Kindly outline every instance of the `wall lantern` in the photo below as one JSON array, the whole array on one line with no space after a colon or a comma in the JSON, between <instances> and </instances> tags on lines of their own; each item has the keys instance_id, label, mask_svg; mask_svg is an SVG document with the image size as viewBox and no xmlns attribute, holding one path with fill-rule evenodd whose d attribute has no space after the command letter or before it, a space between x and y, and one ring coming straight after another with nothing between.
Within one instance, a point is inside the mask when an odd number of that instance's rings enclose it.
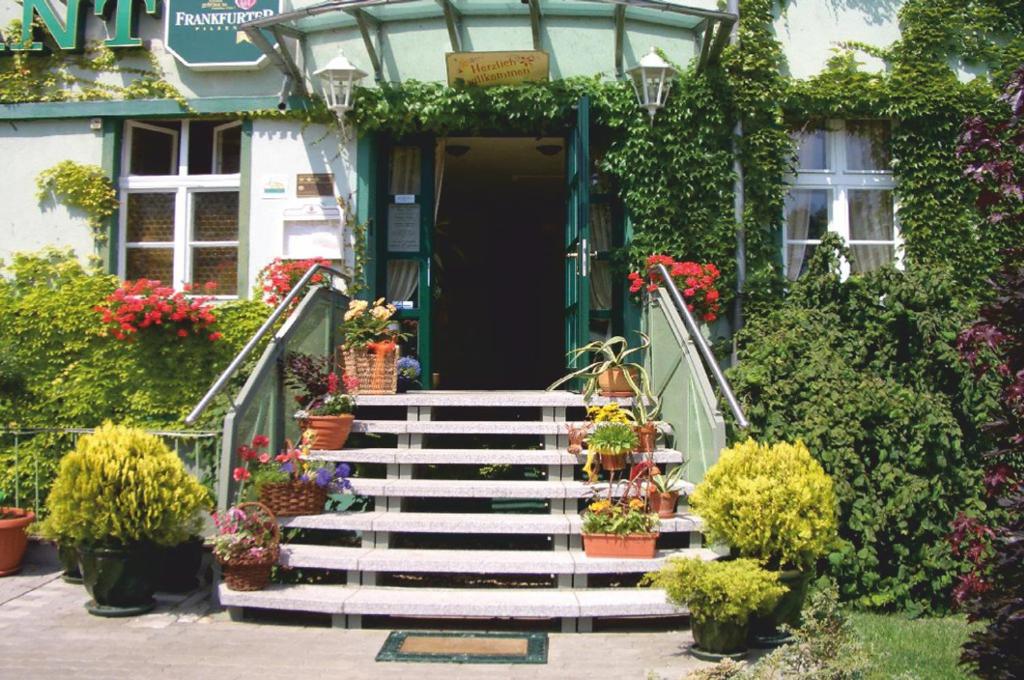
<instances>
[{"instance_id":1,"label":"wall lantern","mask_svg":"<svg viewBox=\"0 0 1024 680\"><path fill-rule=\"evenodd\" d=\"M672 82L677 74L676 70L661 57L652 46L649 53L642 58L637 66L627 70L633 84L640 105L648 110L652 124L656 112L665 105Z\"/></svg>"},{"instance_id":2,"label":"wall lantern","mask_svg":"<svg viewBox=\"0 0 1024 680\"><path fill-rule=\"evenodd\" d=\"M323 80L323 94L328 106L335 114L339 120L343 119L345 113L352 109L355 84L368 74L355 66L340 52L339 55L335 57L322 68L314 73Z\"/></svg>"}]
</instances>

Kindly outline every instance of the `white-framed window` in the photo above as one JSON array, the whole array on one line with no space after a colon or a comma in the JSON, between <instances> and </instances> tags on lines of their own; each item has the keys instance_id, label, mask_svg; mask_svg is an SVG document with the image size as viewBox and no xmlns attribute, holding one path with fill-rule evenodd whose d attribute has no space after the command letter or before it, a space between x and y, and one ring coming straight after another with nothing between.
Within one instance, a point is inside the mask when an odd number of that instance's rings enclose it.
<instances>
[{"instance_id":1,"label":"white-framed window","mask_svg":"<svg viewBox=\"0 0 1024 680\"><path fill-rule=\"evenodd\" d=\"M810 123L793 133L797 148L795 174L789 178L790 189L785 204L783 244L783 259L786 276L791 280L798 278L806 269L810 256L824 234L829 231L839 234L850 247L854 262L843 262L843 275L871 271L891 262L899 262L901 248L894 191L895 187L891 162L891 127L888 120L829 120L825 122Z\"/></svg>"},{"instance_id":2,"label":"white-framed window","mask_svg":"<svg viewBox=\"0 0 1024 680\"><path fill-rule=\"evenodd\" d=\"M228 298L238 296L238 264L241 121L174 120L170 121L129 121L125 123L120 183L120 240L119 275L126 279L146 278L159 280L180 290L186 285L201 285L209 281L216 282L215 296Z\"/></svg>"}]
</instances>

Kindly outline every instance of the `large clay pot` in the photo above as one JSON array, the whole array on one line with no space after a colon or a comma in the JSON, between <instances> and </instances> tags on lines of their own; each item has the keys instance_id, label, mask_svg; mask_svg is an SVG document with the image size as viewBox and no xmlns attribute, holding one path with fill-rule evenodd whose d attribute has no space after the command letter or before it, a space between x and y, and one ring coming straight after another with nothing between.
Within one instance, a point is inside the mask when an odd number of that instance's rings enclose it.
<instances>
[{"instance_id":1,"label":"large clay pot","mask_svg":"<svg viewBox=\"0 0 1024 680\"><path fill-rule=\"evenodd\" d=\"M703 619L691 618L691 627L696 645L691 651L696 656L703 659L716 661L725 658L737 659L746 656L749 625L745 620L742 624L731 621L720 621L712 619Z\"/></svg>"},{"instance_id":2,"label":"large clay pot","mask_svg":"<svg viewBox=\"0 0 1024 680\"><path fill-rule=\"evenodd\" d=\"M138 615L152 610L155 605L154 597L155 581L152 566L152 548L143 544L133 544L129 546L105 547L83 545L79 547L83 579L86 590L94 599L85 605L90 614L107 617L120 617Z\"/></svg>"},{"instance_id":3,"label":"large clay pot","mask_svg":"<svg viewBox=\"0 0 1024 680\"><path fill-rule=\"evenodd\" d=\"M585 554L589 557L614 557L651 559L655 557L658 533L616 535L618 534L591 534L583 533L583 539Z\"/></svg>"},{"instance_id":4,"label":"large clay pot","mask_svg":"<svg viewBox=\"0 0 1024 680\"><path fill-rule=\"evenodd\" d=\"M625 369L618 367L614 367L603 372L597 376L598 385L601 396L614 397L629 397L634 396L634 391L630 386L625 374ZM639 373L634 369L629 369L631 378L636 385Z\"/></svg>"},{"instance_id":5,"label":"large clay pot","mask_svg":"<svg viewBox=\"0 0 1024 680\"><path fill-rule=\"evenodd\" d=\"M651 511L657 513L659 518L668 519L675 517L676 513L676 507L679 496L679 492L673 492L663 493L655 491L649 496Z\"/></svg>"},{"instance_id":6,"label":"large clay pot","mask_svg":"<svg viewBox=\"0 0 1024 680\"><path fill-rule=\"evenodd\" d=\"M324 450L337 450L342 448L348 439L354 419L354 415L350 414L335 416L310 416L301 423L303 432L312 431L313 438L310 444L313 449Z\"/></svg>"},{"instance_id":7,"label":"large clay pot","mask_svg":"<svg viewBox=\"0 0 1024 680\"><path fill-rule=\"evenodd\" d=\"M27 548L27 535L26 528L36 519L33 512L19 508L3 507L0 511L0 535L0 576L15 574L21 569L23 557Z\"/></svg>"},{"instance_id":8,"label":"large clay pot","mask_svg":"<svg viewBox=\"0 0 1024 680\"><path fill-rule=\"evenodd\" d=\"M789 634L780 630L782 623L794 628L800 625L801 613L808 589L812 573L798 570L784 570L779 572L779 582L789 589L780 598L770 613L764 616L753 616L751 622L751 637L753 646L760 648L774 648L786 643L793 637Z\"/></svg>"}]
</instances>

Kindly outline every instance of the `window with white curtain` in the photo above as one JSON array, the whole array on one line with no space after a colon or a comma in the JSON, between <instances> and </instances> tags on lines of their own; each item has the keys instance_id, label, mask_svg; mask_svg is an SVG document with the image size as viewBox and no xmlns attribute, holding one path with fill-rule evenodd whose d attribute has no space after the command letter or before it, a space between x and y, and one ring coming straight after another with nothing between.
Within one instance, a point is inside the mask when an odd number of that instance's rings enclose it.
<instances>
[{"instance_id":1,"label":"window with white curtain","mask_svg":"<svg viewBox=\"0 0 1024 680\"><path fill-rule=\"evenodd\" d=\"M239 208L241 125L239 121L209 120L177 120L173 121L126 121L122 160L119 275L124 279L153 278L180 290L187 284L200 285L213 280L217 285L214 293L221 298L238 295Z\"/></svg>"},{"instance_id":2,"label":"window with white curtain","mask_svg":"<svg viewBox=\"0 0 1024 680\"><path fill-rule=\"evenodd\" d=\"M891 127L887 120L831 120L824 123L810 123L793 133L797 148L796 173L789 178L790 190L785 203L783 257L786 275L791 280L798 278L806 269L810 256L824 234L830 231L839 234L850 247L853 262L843 262L843 274L864 273L898 260L900 244L891 160Z\"/></svg>"}]
</instances>

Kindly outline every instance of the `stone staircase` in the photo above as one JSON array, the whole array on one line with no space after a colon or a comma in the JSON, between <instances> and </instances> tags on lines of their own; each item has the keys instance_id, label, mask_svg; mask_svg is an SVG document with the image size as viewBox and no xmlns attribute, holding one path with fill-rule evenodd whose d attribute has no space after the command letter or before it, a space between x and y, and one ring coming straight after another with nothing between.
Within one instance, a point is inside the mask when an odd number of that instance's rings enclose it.
<instances>
[{"instance_id":1,"label":"stone staircase","mask_svg":"<svg viewBox=\"0 0 1024 680\"><path fill-rule=\"evenodd\" d=\"M580 511L592 496L607 494L607 485L581 482L580 459L567 453L566 423L583 419L582 397L566 392L456 392L436 391L359 398L359 417L352 430L385 446L314 452L315 457L358 465L360 473L351 480L355 494L373 498L373 511L327 513L281 520L284 528L308 530L310 538L282 546L280 565L328 574L323 583L273 586L258 592L234 592L220 585L219 598L236 619L248 609L282 610L330 614L335 627L361 627L365 616L429 619L558 619L563 632L590 632L594 618L677 617L686 611L666 603L662 591L632 587L640 574L658 568L669 555L694 555L713 560L717 554L701 547L700 520L684 511L661 523L658 555L652 560L589 558L582 551ZM683 453L665 447L653 455L665 471L683 462ZM498 466L509 479L479 479L480 466ZM483 448L497 440L504 448ZM498 419L481 419L484 411Z\"/></svg>"}]
</instances>

